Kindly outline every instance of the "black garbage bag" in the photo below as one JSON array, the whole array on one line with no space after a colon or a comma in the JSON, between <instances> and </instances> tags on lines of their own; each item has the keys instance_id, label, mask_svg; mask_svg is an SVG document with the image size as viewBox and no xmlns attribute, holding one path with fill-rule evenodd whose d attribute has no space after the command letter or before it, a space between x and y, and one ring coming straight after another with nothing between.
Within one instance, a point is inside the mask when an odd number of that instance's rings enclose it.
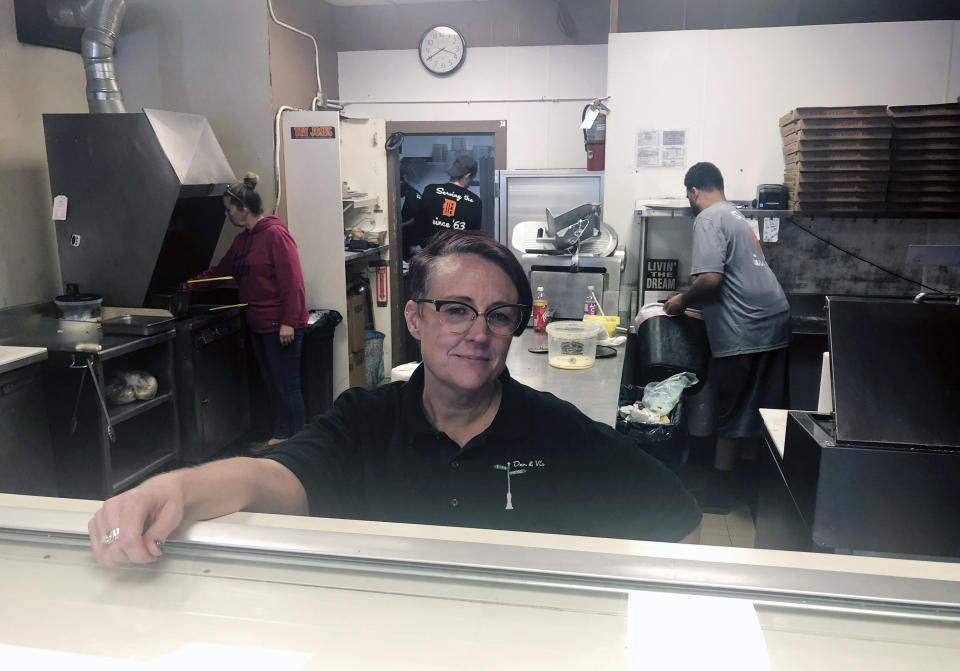
<instances>
[{"instance_id":1,"label":"black garbage bag","mask_svg":"<svg viewBox=\"0 0 960 671\"><path fill-rule=\"evenodd\" d=\"M333 331L336 326L342 321L342 316L338 311L331 309L310 309L309 313L308 330L316 329Z\"/></svg>"},{"instance_id":2,"label":"black garbage bag","mask_svg":"<svg viewBox=\"0 0 960 671\"><path fill-rule=\"evenodd\" d=\"M681 422L682 410L682 398L670 413L670 422L662 424L636 423L626 421L618 416L616 430L632 439L638 446L652 456L667 464L682 464L686 462L689 451L684 440ZM637 385L621 384L618 407L630 405L642 399L645 387Z\"/></svg>"}]
</instances>

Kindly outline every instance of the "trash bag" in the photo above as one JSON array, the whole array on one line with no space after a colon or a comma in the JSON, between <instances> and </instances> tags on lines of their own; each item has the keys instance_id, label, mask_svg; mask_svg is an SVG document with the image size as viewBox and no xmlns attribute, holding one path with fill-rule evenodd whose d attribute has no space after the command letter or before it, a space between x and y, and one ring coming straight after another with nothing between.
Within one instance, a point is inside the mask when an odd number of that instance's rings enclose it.
<instances>
[{"instance_id":1,"label":"trash bag","mask_svg":"<svg viewBox=\"0 0 960 671\"><path fill-rule=\"evenodd\" d=\"M634 441L640 449L669 466L683 464L687 461L689 450L682 425L682 404L678 403L667 416L668 423L631 422L618 415L616 430ZM643 396L644 387L625 384L621 386L619 406L636 406Z\"/></svg>"},{"instance_id":2,"label":"trash bag","mask_svg":"<svg viewBox=\"0 0 960 671\"><path fill-rule=\"evenodd\" d=\"M650 382L645 386L642 399L644 407L659 415L668 415L679 401L684 389L697 383L698 379L695 374L687 372L681 372L659 382Z\"/></svg>"},{"instance_id":3,"label":"trash bag","mask_svg":"<svg viewBox=\"0 0 960 671\"><path fill-rule=\"evenodd\" d=\"M679 404L666 414L668 421L664 423L658 414L655 422L637 421L639 414L635 415L633 420L629 419L630 414L626 409L636 407L641 403L645 388L634 385L623 384L621 388L619 403L621 410L618 414L616 426L617 430L631 437L640 444L660 442L671 438L679 425L681 416L681 409Z\"/></svg>"}]
</instances>

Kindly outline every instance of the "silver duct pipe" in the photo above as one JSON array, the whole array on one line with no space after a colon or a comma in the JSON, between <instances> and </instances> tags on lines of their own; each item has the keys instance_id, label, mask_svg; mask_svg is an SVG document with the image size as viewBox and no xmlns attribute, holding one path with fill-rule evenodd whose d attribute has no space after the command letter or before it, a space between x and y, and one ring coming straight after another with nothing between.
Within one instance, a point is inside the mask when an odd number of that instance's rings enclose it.
<instances>
[{"instance_id":1,"label":"silver duct pipe","mask_svg":"<svg viewBox=\"0 0 960 671\"><path fill-rule=\"evenodd\" d=\"M116 40L125 12L125 0L47 0L46 9L50 19L60 26L82 28L81 50L87 82L86 91L90 113L121 113L125 111L114 68L113 55Z\"/></svg>"}]
</instances>

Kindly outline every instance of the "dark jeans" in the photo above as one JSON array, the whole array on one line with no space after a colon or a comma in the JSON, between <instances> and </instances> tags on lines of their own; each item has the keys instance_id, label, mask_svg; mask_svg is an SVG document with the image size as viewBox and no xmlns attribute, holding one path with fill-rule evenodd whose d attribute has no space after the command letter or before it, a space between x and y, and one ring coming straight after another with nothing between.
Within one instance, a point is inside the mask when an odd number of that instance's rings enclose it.
<instances>
[{"instance_id":1,"label":"dark jeans","mask_svg":"<svg viewBox=\"0 0 960 671\"><path fill-rule=\"evenodd\" d=\"M294 339L289 345L281 346L278 333L251 333L254 351L263 377L267 385L271 404L274 438L290 438L305 424L305 410L300 381L300 361L304 329L295 329Z\"/></svg>"}]
</instances>

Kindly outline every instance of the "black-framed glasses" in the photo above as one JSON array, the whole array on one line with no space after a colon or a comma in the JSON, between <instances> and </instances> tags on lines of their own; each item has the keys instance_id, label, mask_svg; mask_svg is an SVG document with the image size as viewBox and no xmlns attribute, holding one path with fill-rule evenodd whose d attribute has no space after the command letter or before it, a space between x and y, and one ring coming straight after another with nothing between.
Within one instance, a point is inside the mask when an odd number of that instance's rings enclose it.
<instances>
[{"instance_id":1,"label":"black-framed glasses","mask_svg":"<svg viewBox=\"0 0 960 671\"><path fill-rule=\"evenodd\" d=\"M453 300L427 299L414 299L417 304L429 303L434 305L441 322L449 333L457 335L462 334L468 331L481 313L471 305ZM494 335L507 336L513 335L521 323L527 306L516 304L501 304L490 308L482 314L488 330Z\"/></svg>"}]
</instances>

